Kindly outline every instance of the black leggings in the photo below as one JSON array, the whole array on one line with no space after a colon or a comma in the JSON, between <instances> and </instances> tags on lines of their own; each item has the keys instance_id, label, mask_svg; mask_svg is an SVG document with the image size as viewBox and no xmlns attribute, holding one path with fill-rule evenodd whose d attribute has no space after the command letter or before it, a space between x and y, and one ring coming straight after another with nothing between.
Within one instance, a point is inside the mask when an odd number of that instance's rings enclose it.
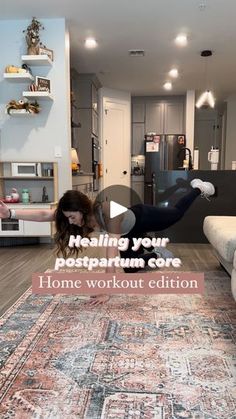
<instances>
[{"instance_id":1,"label":"black leggings","mask_svg":"<svg viewBox=\"0 0 236 419\"><path fill-rule=\"evenodd\" d=\"M154 253L150 253L144 254L144 249L141 245L137 252L132 250L133 242L133 238L138 238L145 237L146 233L160 231L164 230L171 226L180 220L191 205L201 192L198 188L191 188L190 192L184 196L172 207L157 207L149 205L139 204L131 207L130 209L134 212L136 219L135 225L129 233L123 236L129 239L129 248L125 251L120 251L121 258L136 258L138 257L144 259L146 266L149 259L157 255ZM124 272L136 272L140 269L132 268L125 268Z\"/></svg>"}]
</instances>

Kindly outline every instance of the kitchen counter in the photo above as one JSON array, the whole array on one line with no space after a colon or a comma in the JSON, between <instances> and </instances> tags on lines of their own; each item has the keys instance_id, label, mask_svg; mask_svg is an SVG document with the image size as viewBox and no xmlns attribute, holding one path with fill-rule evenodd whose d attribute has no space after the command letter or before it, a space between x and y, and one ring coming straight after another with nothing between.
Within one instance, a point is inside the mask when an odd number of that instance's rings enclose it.
<instances>
[{"instance_id":1,"label":"kitchen counter","mask_svg":"<svg viewBox=\"0 0 236 419\"><path fill-rule=\"evenodd\" d=\"M203 224L204 218L208 215L221 215L236 216L236 171L229 170L213 171L202 170L184 171L180 171L159 171L156 181L156 203L161 206L165 205L165 202L160 202L160 193L162 193L168 188L176 183L176 179L181 178L189 182L195 178L198 178L213 183L216 190L215 196L211 197L209 201L201 197L197 198L191 207L187 211L182 219L177 223L168 229L161 232L161 236L170 238L170 241L180 243L206 243L207 241L203 233ZM185 193L187 189L179 188L172 197L168 198L169 205L174 205L177 200L181 198Z\"/></svg>"},{"instance_id":2,"label":"kitchen counter","mask_svg":"<svg viewBox=\"0 0 236 419\"><path fill-rule=\"evenodd\" d=\"M18 203L7 202L6 205L10 208L30 208L28 207L35 208L48 207L53 206L57 204L57 202L28 202L30 203L16 202Z\"/></svg>"}]
</instances>

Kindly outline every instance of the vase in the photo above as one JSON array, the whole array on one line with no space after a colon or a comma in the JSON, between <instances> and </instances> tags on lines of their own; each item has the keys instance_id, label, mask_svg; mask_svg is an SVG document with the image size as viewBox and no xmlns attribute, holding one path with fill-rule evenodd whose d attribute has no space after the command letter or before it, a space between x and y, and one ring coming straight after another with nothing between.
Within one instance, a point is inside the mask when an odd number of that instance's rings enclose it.
<instances>
[{"instance_id":1,"label":"vase","mask_svg":"<svg viewBox=\"0 0 236 419\"><path fill-rule=\"evenodd\" d=\"M38 55L39 53L39 47L37 46L31 45L33 46L29 46L27 50L27 54L30 55Z\"/></svg>"}]
</instances>

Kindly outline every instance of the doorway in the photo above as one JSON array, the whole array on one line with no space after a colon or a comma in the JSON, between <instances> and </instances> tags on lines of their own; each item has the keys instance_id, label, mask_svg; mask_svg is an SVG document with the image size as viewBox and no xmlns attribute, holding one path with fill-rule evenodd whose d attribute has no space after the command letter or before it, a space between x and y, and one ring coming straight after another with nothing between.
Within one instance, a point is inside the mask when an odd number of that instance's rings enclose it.
<instances>
[{"instance_id":1,"label":"doorway","mask_svg":"<svg viewBox=\"0 0 236 419\"><path fill-rule=\"evenodd\" d=\"M203 109L196 111L194 144L194 147L198 147L199 151L199 170L211 170L211 166L208 160L208 153L211 149L212 146L219 148L220 154L220 161L218 167L220 170L221 154L221 144L222 140L221 131L222 133L221 124L221 118L218 114L217 110L207 109Z\"/></svg>"},{"instance_id":2,"label":"doorway","mask_svg":"<svg viewBox=\"0 0 236 419\"><path fill-rule=\"evenodd\" d=\"M130 173L131 143L130 120L130 103L115 98L103 97L103 110L102 123L103 127L102 132L103 163L104 167L103 184L103 189L112 185L121 185L129 187L130 185Z\"/></svg>"}]
</instances>

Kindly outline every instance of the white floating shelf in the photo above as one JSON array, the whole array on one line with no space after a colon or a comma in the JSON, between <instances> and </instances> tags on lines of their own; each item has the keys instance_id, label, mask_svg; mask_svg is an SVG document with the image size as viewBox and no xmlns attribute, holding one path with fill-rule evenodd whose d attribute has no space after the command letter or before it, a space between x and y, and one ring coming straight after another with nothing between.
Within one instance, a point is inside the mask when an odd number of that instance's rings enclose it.
<instances>
[{"instance_id":1,"label":"white floating shelf","mask_svg":"<svg viewBox=\"0 0 236 419\"><path fill-rule=\"evenodd\" d=\"M18 109L20 110L12 109L9 114L6 110L6 113L10 116L33 116L37 114L33 113L29 112L24 109Z\"/></svg>"},{"instance_id":2,"label":"white floating shelf","mask_svg":"<svg viewBox=\"0 0 236 419\"><path fill-rule=\"evenodd\" d=\"M43 100L53 100L53 95L52 97L51 93L45 92L39 91L41 92L35 91L24 91L23 93L23 97L29 98L33 98L38 99L36 98Z\"/></svg>"},{"instance_id":3,"label":"white floating shelf","mask_svg":"<svg viewBox=\"0 0 236 419\"><path fill-rule=\"evenodd\" d=\"M34 81L34 77L29 73L4 73L4 79L6 79L10 81L19 82L25 82Z\"/></svg>"},{"instance_id":4,"label":"white floating shelf","mask_svg":"<svg viewBox=\"0 0 236 419\"><path fill-rule=\"evenodd\" d=\"M52 66L52 62L48 55L23 55L21 58L23 63L24 63L30 66Z\"/></svg>"}]
</instances>

